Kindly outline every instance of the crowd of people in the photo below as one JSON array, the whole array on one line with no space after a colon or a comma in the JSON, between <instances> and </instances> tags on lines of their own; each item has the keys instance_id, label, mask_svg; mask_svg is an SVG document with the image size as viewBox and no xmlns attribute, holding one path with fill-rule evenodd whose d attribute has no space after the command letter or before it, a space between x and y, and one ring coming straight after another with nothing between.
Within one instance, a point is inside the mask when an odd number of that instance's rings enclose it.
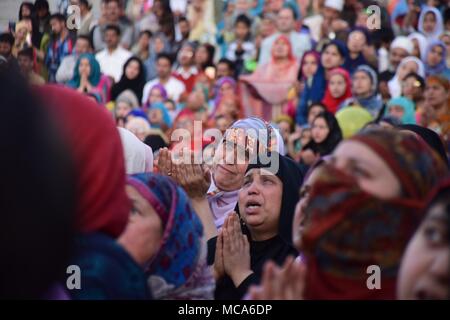
<instances>
[{"instance_id":1,"label":"crowd of people","mask_svg":"<svg viewBox=\"0 0 450 320\"><path fill-rule=\"evenodd\" d=\"M450 1L441 0L265 0L101 0L100 13L93 12L91 0L58 0L57 10L51 13L48 0L21 3L18 14L0 36L0 99L5 115L0 146L5 170L1 187L0 210L4 216L4 231L1 236L0 297L47 299L430 299L450 299ZM66 272L68 266L79 266L81 288L69 287Z\"/></svg>"}]
</instances>

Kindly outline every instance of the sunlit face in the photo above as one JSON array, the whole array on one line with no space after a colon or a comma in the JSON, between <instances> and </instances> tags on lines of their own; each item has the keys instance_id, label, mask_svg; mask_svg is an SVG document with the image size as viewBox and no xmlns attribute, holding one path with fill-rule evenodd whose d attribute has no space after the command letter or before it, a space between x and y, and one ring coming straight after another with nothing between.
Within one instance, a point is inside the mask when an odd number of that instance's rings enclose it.
<instances>
[{"instance_id":1,"label":"sunlit face","mask_svg":"<svg viewBox=\"0 0 450 320\"><path fill-rule=\"evenodd\" d=\"M416 62L412 61L408 61L408 62L401 64L398 71L398 77L400 81L403 81L408 74L411 73L417 73L418 69L418 66Z\"/></svg>"},{"instance_id":2,"label":"sunlit face","mask_svg":"<svg viewBox=\"0 0 450 320\"><path fill-rule=\"evenodd\" d=\"M337 168L354 177L357 181L361 189L381 199L391 199L400 196L401 192L401 186L398 179L383 159L370 148L361 142L349 140L344 140L335 149L331 158L331 163Z\"/></svg>"},{"instance_id":3,"label":"sunlit face","mask_svg":"<svg viewBox=\"0 0 450 320\"><path fill-rule=\"evenodd\" d=\"M448 223L449 215L446 211L450 203L438 202L429 209L424 220L410 241L403 257L399 273L397 284L397 295L399 299L421 299L446 300L450 299L449 285L450 281L450 252Z\"/></svg>"},{"instance_id":4,"label":"sunlit face","mask_svg":"<svg viewBox=\"0 0 450 320\"><path fill-rule=\"evenodd\" d=\"M84 58L80 60L79 69L78 68L80 76L85 75L83 76L89 77L89 76L91 72L91 68L89 60L85 58Z\"/></svg>"},{"instance_id":5,"label":"sunlit face","mask_svg":"<svg viewBox=\"0 0 450 320\"><path fill-rule=\"evenodd\" d=\"M390 115L399 120L401 120L404 115L405 111L404 110L401 106L395 105L391 105L393 106L390 106L388 111Z\"/></svg>"},{"instance_id":6,"label":"sunlit face","mask_svg":"<svg viewBox=\"0 0 450 320\"><path fill-rule=\"evenodd\" d=\"M353 78L353 91L356 97L365 97L371 94L372 88L372 83L371 79L367 73L362 71L359 71L354 73Z\"/></svg>"},{"instance_id":7,"label":"sunlit face","mask_svg":"<svg viewBox=\"0 0 450 320\"><path fill-rule=\"evenodd\" d=\"M253 169L248 171L245 176L243 186L239 193L238 199L239 211L248 228L250 229L252 234L256 233L268 235L273 238L278 233L278 229L281 206L281 202L283 189L283 185L281 181L278 177L263 169Z\"/></svg>"},{"instance_id":8,"label":"sunlit face","mask_svg":"<svg viewBox=\"0 0 450 320\"><path fill-rule=\"evenodd\" d=\"M432 33L435 30L436 26L437 23L435 14L432 12L428 12L425 16L423 22L423 27L424 31L428 33Z\"/></svg>"},{"instance_id":9,"label":"sunlit face","mask_svg":"<svg viewBox=\"0 0 450 320\"><path fill-rule=\"evenodd\" d=\"M397 68L400 63L404 58L408 56L408 52L405 49L401 48L392 48L390 51L390 61L393 67L396 68Z\"/></svg>"},{"instance_id":10,"label":"sunlit face","mask_svg":"<svg viewBox=\"0 0 450 320\"><path fill-rule=\"evenodd\" d=\"M330 77L329 82L329 84L328 84L332 98L338 98L342 97L345 93L347 88L347 85L344 76L340 74L334 74Z\"/></svg>"},{"instance_id":11,"label":"sunlit face","mask_svg":"<svg viewBox=\"0 0 450 320\"><path fill-rule=\"evenodd\" d=\"M132 110L132 108L128 103L121 101L117 103L116 110L116 118L125 118Z\"/></svg>"},{"instance_id":12,"label":"sunlit face","mask_svg":"<svg viewBox=\"0 0 450 320\"><path fill-rule=\"evenodd\" d=\"M348 38L347 45L350 52L355 53L361 53L366 43L366 39L364 33L360 31L354 31L352 32L351 32Z\"/></svg>"},{"instance_id":13,"label":"sunlit face","mask_svg":"<svg viewBox=\"0 0 450 320\"><path fill-rule=\"evenodd\" d=\"M302 69L303 76L306 78L309 78L313 76L317 71L318 67L318 63L316 59L313 55L307 55L304 60L303 62Z\"/></svg>"},{"instance_id":14,"label":"sunlit face","mask_svg":"<svg viewBox=\"0 0 450 320\"><path fill-rule=\"evenodd\" d=\"M441 46L437 45L433 47L432 47L427 56L427 61L428 65L432 67L436 66L443 60L444 50Z\"/></svg>"},{"instance_id":15,"label":"sunlit face","mask_svg":"<svg viewBox=\"0 0 450 320\"><path fill-rule=\"evenodd\" d=\"M327 123L324 118L320 117L317 117L313 122L311 130L312 136L313 141L318 144L324 142L328 136L330 132L330 130Z\"/></svg>"},{"instance_id":16,"label":"sunlit face","mask_svg":"<svg viewBox=\"0 0 450 320\"><path fill-rule=\"evenodd\" d=\"M139 75L140 71L140 66L138 62L134 60L130 61L132 62L129 62L125 70L125 74L127 78L127 79L132 80L136 79Z\"/></svg>"},{"instance_id":17,"label":"sunlit face","mask_svg":"<svg viewBox=\"0 0 450 320\"><path fill-rule=\"evenodd\" d=\"M328 45L322 54L321 59L322 64L325 69L329 69L333 68L338 67L343 64L344 60L339 51L335 45Z\"/></svg>"},{"instance_id":18,"label":"sunlit face","mask_svg":"<svg viewBox=\"0 0 450 320\"><path fill-rule=\"evenodd\" d=\"M288 58L290 49L289 45L283 38L276 40L273 46L272 53L274 58L277 59L283 59Z\"/></svg>"},{"instance_id":19,"label":"sunlit face","mask_svg":"<svg viewBox=\"0 0 450 320\"><path fill-rule=\"evenodd\" d=\"M301 251L303 242L302 238L307 218L305 214L305 210L309 204L311 187L317 179L319 171L315 168L308 177L303 183L302 188L301 186L299 201L296 206L294 216L292 227L293 243L297 250Z\"/></svg>"},{"instance_id":20,"label":"sunlit face","mask_svg":"<svg viewBox=\"0 0 450 320\"><path fill-rule=\"evenodd\" d=\"M447 102L450 94L441 84L436 82L431 82L433 83L427 84L424 95L426 103L433 107L439 107Z\"/></svg>"},{"instance_id":21,"label":"sunlit face","mask_svg":"<svg viewBox=\"0 0 450 320\"><path fill-rule=\"evenodd\" d=\"M318 105L313 106L309 109L308 116L308 124L312 125L313 121L321 112L325 111L325 110L322 106Z\"/></svg>"}]
</instances>

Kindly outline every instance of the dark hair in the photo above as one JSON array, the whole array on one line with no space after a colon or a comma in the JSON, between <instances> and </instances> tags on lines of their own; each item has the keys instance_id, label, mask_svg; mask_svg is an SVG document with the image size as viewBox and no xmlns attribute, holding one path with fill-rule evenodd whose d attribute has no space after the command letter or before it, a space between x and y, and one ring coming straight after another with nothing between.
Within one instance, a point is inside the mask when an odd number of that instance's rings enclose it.
<instances>
[{"instance_id":1,"label":"dark hair","mask_svg":"<svg viewBox=\"0 0 450 320\"><path fill-rule=\"evenodd\" d=\"M309 113L312 108L316 106L320 106L325 112L327 109L327 108L322 102L318 101L319 102L313 102L309 105L307 109L307 113Z\"/></svg>"},{"instance_id":2,"label":"dark hair","mask_svg":"<svg viewBox=\"0 0 450 320\"><path fill-rule=\"evenodd\" d=\"M139 38L143 35L145 34L146 35L150 38L154 35L153 34L150 30L144 30L139 33Z\"/></svg>"},{"instance_id":3,"label":"dark hair","mask_svg":"<svg viewBox=\"0 0 450 320\"><path fill-rule=\"evenodd\" d=\"M218 62L217 64L222 64L220 63L226 64L228 68L233 72L231 73L234 73L235 67L234 63L230 60L226 58L221 58Z\"/></svg>"},{"instance_id":4,"label":"dark hair","mask_svg":"<svg viewBox=\"0 0 450 320\"><path fill-rule=\"evenodd\" d=\"M90 10L92 7L88 0L80 0L80 5L82 4L84 5Z\"/></svg>"},{"instance_id":5,"label":"dark hair","mask_svg":"<svg viewBox=\"0 0 450 320\"><path fill-rule=\"evenodd\" d=\"M33 17L35 13L35 7L33 3L29 2L22 2L19 9L18 19L19 21L23 19L24 17L22 15L22 8L24 7L28 7L30 11L31 15L31 17Z\"/></svg>"},{"instance_id":6,"label":"dark hair","mask_svg":"<svg viewBox=\"0 0 450 320\"><path fill-rule=\"evenodd\" d=\"M289 2L288 2L284 4L280 11L282 10L286 10L286 9L291 11L293 16L293 19L296 20L298 19L298 15L292 4Z\"/></svg>"},{"instance_id":7,"label":"dark hair","mask_svg":"<svg viewBox=\"0 0 450 320\"><path fill-rule=\"evenodd\" d=\"M18 52L18 56L22 56L27 57L31 60L35 59L34 58L34 53L33 48L26 48Z\"/></svg>"},{"instance_id":8,"label":"dark hair","mask_svg":"<svg viewBox=\"0 0 450 320\"><path fill-rule=\"evenodd\" d=\"M34 9L35 7L36 11L42 9L43 9L49 10L49 4L47 0L36 0L34 4Z\"/></svg>"},{"instance_id":9,"label":"dark hair","mask_svg":"<svg viewBox=\"0 0 450 320\"><path fill-rule=\"evenodd\" d=\"M178 18L178 23L183 22L188 22L189 24L189 20L184 16L182 16Z\"/></svg>"},{"instance_id":10,"label":"dark hair","mask_svg":"<svg viewBox=\"0 0 450 320\"><path fill-rule=\"evenodd\" d=\"M424 78L423 78L418 74L414 72L411 72L407 74L404 79L405 81L407 78L414 77L420 84L420 88L424 89L425 87L425 82Z\"/></svg>"},{"instance_id":11,"label":"dark hair","mask_svg":"<svg viewBox=\"0 0 450 320\"><path fill-rule=\"evenodd\" d=\"M446 8L443 14L444 24L445 24L450 21L450 7L449 7L447 8Z\"/></svg>"},{"instance_id":12,"label":"dark hair","mask_svg":"<svg viewBox=\"0 0 450 320\"><path fill-rule=\"evenodd\" d=\"M245 14L241 14L239 15L238 15L235 21L235 27L238 23L242 23L244 24L249 28L251 27L252 23L252 22L249 17Z\"/></svg>"},{"instance_id":13,"label":"dark hair","mask_svg":"<svg viewBox=\"0 0 450 320\"><path fill-rule=\"evenodd\" d=\"M65 275L72 246L75 206L76 208L76 182L72 162L67 149L61 140L55 122L28 87L25 80L14 70L7 66L0 69L0 100L3 106L2 113L6 120L0 127L0 134L3 138L0 142L1 157L0 162L2 167L8 169L1 172L0 197L0 211L2 226L0 238L0 299L44 299L56 283L65 283Z\"/></svg>"},{"instance_id":14,"label":"dark hair","mask_svg":"<svg viewBox=\"0 0 450 320\"><path fill-rule=\"evenodd\" d=\"M108 4L112 2L116 2L120 8L121 4L122 6L122 1L120 0L104 0L103 2L104 4Z\"/></svg>"},{"instance_id":15,"label":"dark hair","mask_svg":"<svg viewBox=\"0 0 450 320\"><path fill-rule=\"evenodd\" d=\"M87 41L89 44L89 48L92 49L93 47L92 42L90 37L86 35L78 35L76 39L78 41L80 39Z\"/></svg>"},{"instance_id":16,"label":"dark hair","mask_svg":"<svg viewBox=\"0 0 450 320\"><path fill-rule=\"evenodd\" d=\"M171 66L172 66L173 62L173 58L170 54L163 52L157 55L157 57L156 61L161 60L159 59L164 59L168 60Z\"/></svg>"},{"instance_id":17,"label":"dark hair","mask_svg":"<svg viewBox=\"0 0 450 320\"><path fill-rule=\"evenodd\" d=\"M304 148L305 150L310 149L315 153L319 153L322 156L324 156L332 153L335 148L343 138L342 136L342 132L340 128L336 118L331 112L327 111L323 111L319 113L313 121L313 123L320 118L324 119L329 129L329 133L323 142L317 143L312 139Z\"/></svg>"},{"instance_id":18,"label":"dark hair","mask_svg":"<svg viewBox=\"0 0 450 320\"><path fill-rule=\"evenodd\" d=\"M6 42L10 44L12 46L13 46L15 41L14 36L9 33L4 33L0 34L0 42Z\"/></svg>"},{"instance_id":19,"label":"dark hair","mask_svg":"<svg viewBox=\"0 0 450 320\"><path fill-rule=\"evenodd\" d=\"M59 13L55 13L51 15L49 21L50 19L50 21L55 19L59 21L60 22L64 22L65 24L66 18L63 14Z\"/></svg>"},{"instance_id":20,"label":"dark hair","mask_svg":"<svg viewBox=\"0 0 450 320\"><path fill-rule=\"evenodd\" d=\"M196 51L203 47L207 50L208 54L208 59L202 66L202 70L204 70L208 67L210 66L214 66L213 59L214 59L215 51L215 47L212 45L208 43L204 43L197 47Z\"/></svg>"},{"instance_id":21,"label":"dark hair","mask_svg":"<svg viewBox=\"0 0 450 320\"><path fill-rule=\"evenodd\" d=\"M118 36L120 37L121 35L121 31L119 27L119 26L112 24L108 24L105 29L105 33L110 30L111 30L115 31Z\"/></svg>"}]
</instances>

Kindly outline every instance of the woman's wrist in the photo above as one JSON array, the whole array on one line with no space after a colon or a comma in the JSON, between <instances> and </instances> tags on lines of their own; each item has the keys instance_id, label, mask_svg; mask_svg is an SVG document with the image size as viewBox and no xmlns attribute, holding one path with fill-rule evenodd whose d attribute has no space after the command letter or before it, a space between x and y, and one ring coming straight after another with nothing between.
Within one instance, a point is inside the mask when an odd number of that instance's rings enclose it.
<instances>
[{"instance_id":1,"label":"woman's wrist","mask_svg":"<svg viewBox=\"0 0 450 320\"><path fill-rule=\"evenodd\" d=\"M235 272L233 272L230 276L236 288L240 286L240 284L252 274L253 274L253 271L249 269L245 270L239 270Z\"/></svg>"}]
</instances>

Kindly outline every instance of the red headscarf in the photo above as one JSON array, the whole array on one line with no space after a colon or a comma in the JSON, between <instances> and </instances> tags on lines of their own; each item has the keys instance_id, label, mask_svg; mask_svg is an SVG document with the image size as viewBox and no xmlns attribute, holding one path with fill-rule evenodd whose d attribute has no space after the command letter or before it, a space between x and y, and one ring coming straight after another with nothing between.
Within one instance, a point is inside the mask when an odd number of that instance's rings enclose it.
<instances>
[{"instance_id":1,"label":"red headscarf","mask_svg":"<svg viewBox=\"0 0 450 320\"><path fill-rule=\"evenodd\" d=\"M277 37L272 46L271 55L273 61L274 59L274 54L273 54L275 46L275 43L279 41L283 41L287 46L288 44L289 51L288 56L288 60L292 60L291 61L295 60L295 57L293 53L292 45L290 40L287 36L283 35L281 35Z\"/></svg>"},{"instance_id":2,"label":"red headscarf","mask_svg":"<svg viewBox=\"0 0 450 320\"><path fill-rule=\"evenodd\" d=\"M329 81L328 83L322 103L326 106L328 110L334 114L338 109L341 103L352 96L351 87L351 79L348 71L340 67L331 70L329 74L329 80L334 74L339 74L343 76L345 80L346 84L346 91L342 96L338 98L334 98L331 94L329 87Z\"/></svg>"},{"instance_id":3,"label":"red headscarf","mask_svg":"<svg viewBox=\"0 0 450 320\"><path fill-rule=\"evenodd\" d=\"M43 86L36 89L44 103L48 107L60 126L61 133L72 151L72 156L77 176L78 207L76 213L76 230L81 233L102 232L113 237L119 236L127 224L130 206L125 190L125 173L123 152L120 137L111 117L105 109L99 106L86 97L72 90L57 86Z\"/></svg>"}]
</instances>

